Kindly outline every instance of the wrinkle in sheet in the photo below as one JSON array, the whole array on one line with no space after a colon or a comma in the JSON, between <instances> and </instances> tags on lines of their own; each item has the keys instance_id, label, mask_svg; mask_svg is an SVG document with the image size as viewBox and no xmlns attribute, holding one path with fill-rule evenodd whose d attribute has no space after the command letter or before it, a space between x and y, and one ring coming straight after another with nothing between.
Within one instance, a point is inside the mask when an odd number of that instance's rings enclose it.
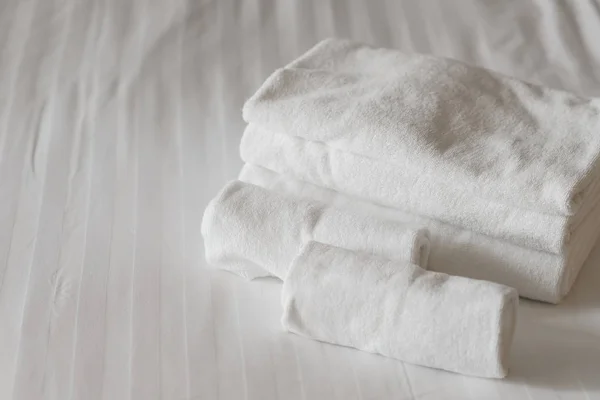
<instances>
[{"instance_id":1,"label":"wrinkle in sheet","mask_svg":"<svg viewBox=\"0 0 600 400\"><path fill-rule=\"evenodd\" d=\"M125 1L115 0L0 0L0 167L9 180L0 185L0 203L6 235L0 302L0 398L36 396L40 369L47 369L44 397L61 399L85 393L85 382L92 382L90 396L108 399L141 397L144 387L132 391L132 384L154 386L155 382L132 382L141 365L133 350L139 343L138 327L151 325L159 310L142 315L147 309L136 296L142 283L135 281L133 266L144 269L151 245L134 246L140 241L166 247L152 232L164 225L150 211L175 216L166 230L184 237L183 291L158 279L164 308L185 300L183 319L175 318L176 327L165 327L166 317L155 325L162 333L163 348L171 358L185 348L182 382L187 398L222 398L259 394L254 382L249 382L250 392L230 390L226 385L239 379L235 346L240 337L223 332L235 321L228 321L227 290L237 290L242 335L250 318L244 313L268 298L254 297L264 290L276 297L276 289L263 283L229 286L233 279L204 271L198 224L208 197L240 168L237 151L242 129L240 108L258 78L293 58L318 40L333 35L411 51L431 50L532 81L588 95L600 95L599 73L593 67L600 58L595 41L599 34L600 10L597 1L566 0L558 4L543 1L455 2L451 6L442 0L407 1L375 0L359 4L328 0ZM273 373L277 391L263 390L261 394L289 398L321 397L354 391L352 374L345 379L324 373L318 363L327 357L327 366L352 363L360 382L365 367L377 374L398 373L399 386L360 385L362 397L446 398L450 392L453 396L519 398L569 395L574 398L594 398L600 389L590 368L599 365L590 342L574 346L559 328L568 325L574 330L594 329L599 322L595 314L597 275L584 272L566 306L552 309L552 316L530 321L516 339L521 349L538 345L547 355L530 352L514 353L515 375L508 384L474 381L425 369L384 362L373 355L368 363L348 350L328 349L321 354L314 344L291 341L270 324L280 310L276 306L257 309L249 337L242 337L248 365L262 357L258 349L272 348L273 370L246 371L248 380ZM80 140L93 140L102 134L114 155L115 194L105 193L87 211L90 151L97 151L97 141L74 145L74 159L58 160L56 141L64 142L74 122L89 126L97 120L102 129ZM79 349L77 354L62 349L74 349L72 307L85 299L94 308L106 303L106 331L103 347L104 377L82 369L78 378L71 379L72 362L91 363L95 349ZM156 178L156 195L168 200L150 207L147 188L151 186L148 151L163 142L169 146L167 161L179 163L170 187L179 199L160 189L168 174ZM89 277L84 278L93 291L74 292L85 261L80 257L83 225L90 212L97 212L94 231L103 241L88 238L100 261L86 266L87 271L107 277L106 289ZM65 256L44 276L39 258L50 253L48 232L57 232L57 227L48 225L56 216L48 201L72 208L59 243ZM39 303L52 319L53 340L46 345L29 336L34 329L43 333L50 326L29 305L38 303L37 285L43 286L45 303ZM170 331L185 329L187 347L164 346ZM48 365L37 368L33 364L41 355L24 352L28 345L48 349ZM79 346L97 342L104 334L80 329ZM138 104L144 94L156 96L156 114ZM577 352L569 356L551 351L559 341ZM70 184L77 189L61 201L53 195ZM112 158L98 155L93 168L103 168ZM598 251L586 269L597 264ZM157 345L155 331L148 347ZM112 209L100 204L112 200ZM170 272L161 265L161 277ZM166 139L150 145L151 138ZM58 165L74 162L61 171ZM181 46L181 58L173 46ZM106 240L108 249L98 247Z\"/></svg>"}]
</instances>

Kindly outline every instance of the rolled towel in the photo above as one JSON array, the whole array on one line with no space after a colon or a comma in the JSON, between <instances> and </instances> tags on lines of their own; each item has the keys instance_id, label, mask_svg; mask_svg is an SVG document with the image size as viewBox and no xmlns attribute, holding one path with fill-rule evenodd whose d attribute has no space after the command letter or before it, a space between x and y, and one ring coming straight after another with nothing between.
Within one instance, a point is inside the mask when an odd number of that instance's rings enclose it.
<instances>
[{"instance_id":1,"label":"rolled towel","mask_svg":"<svg viewBox=\"0 0 600 400\"><path fill-rule=\"evenodd\" d=\"M430 249L427 230L415 228L398 222L357 215L326 206L318 201L309 201L275 193L255 185L233 180L210 203L206 209L202 223L206 259L210 264L235 273L249 279L272 275L282 279L286 275L292 260L304 242L314 240L356 251L369 253L396 260L406 260L426 268Z\"/></svg>"},{"instance_id":2,"label":"rolled towel","mask_svg":"<svg viewBox=\"0 0 600 400\"><path fill-rule=\"evenodd\" d=\"M570 93L534 85L487 70L449 59L417 54L404 54L394 50L378 48L343 40L331 39L322 42L286 67L273 73L244 106L244 119L270 131L320 142L337 149L391 163L408 178L419 176L421 182L430 185L452 181L454 190L538 212L569 215L575 214L600 176L600 99L581 97Z\"/></svg>"},{"instance_id":3,"label":"rolled towel","mask_svg":"<svg viewBox=\"0 0 600 400\"><path fill-rule=\"evenodd\" d=\"M392 261L371 255L361 254L312 241L304 247L293 263L283 285L282 296L283 313L282 324L288 331L321 341L355 348L419 365L480 377L501 378L506 376L508 356L515 328L518 297L516 290L499 284L426 271L408 262Z\"/></svg>"},{"instance_id":4,"label":"rolled towel","mask_svg":"<svg viewBox=\"0 0 600 400\"><path fill-rule=\"evenodd\" d=\"M551 303L558 303L569 291L587 257L597 240L600 221L600 204L594 209L573 235L573 242L564 254L558 255L530 249L418 215L389 207L385 207L297 179L290 175L279 174L258 166L247 164L242 168L239 179L268 189L281 194L318 201L352 213L367 215L408 225L426 227L430 232L431 249L428 266L430 270L477 279L481 279L503 284L516 288L521 296Z\"/></svg>"}]
</instances>

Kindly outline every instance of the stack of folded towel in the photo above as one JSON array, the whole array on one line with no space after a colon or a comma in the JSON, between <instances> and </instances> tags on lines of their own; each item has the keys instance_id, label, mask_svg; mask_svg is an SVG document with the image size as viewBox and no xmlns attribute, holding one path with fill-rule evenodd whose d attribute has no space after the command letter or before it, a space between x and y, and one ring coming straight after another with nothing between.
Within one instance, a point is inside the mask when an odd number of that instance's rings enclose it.
<instances>
[{"instance_id":1,"label":"stack of folded towel","mask_svg":"<svg viewBox=\"0 0 600 400\"><path fill-rule=\"evenodd\" d=\"M240 146L243 161L299 181L292 186L305 185L334 191L339 195L381 206L377 212L389 214L396 209L396 220L416 222L431 230L432 249L430 267L436 271L494 281L517 288L521 296L557 304L566 295L600 233L600 161L600 101L529 84L456 61L421 55L410 55L339 40L326 40L286 67L273 73L244 106L244 117L248 124ZM241 179L271 187L267 180L248 170Z\"/></svg>"},{"instance_id":2,"label":"stack of folded towel","mask_svg":"<svg viewBox=\"0 0 600 400\"><path fill-rule=\"evenodd\" d=\"M287 66L273 73L244 106L243 115L248 125L241 142L241 156L245 164L238 180L227 185L206 209L202 229L208 263L248 278L275 276L283 280L283 325L290 331L319 340L349 346L419 364L477 376L500 377L506 375L506 359L514 329L517 295L557 304L566 295L600 233L600 101L539 87L452 60L379 49L341 40L326 40Z\"/></svg>"}]
</instances>

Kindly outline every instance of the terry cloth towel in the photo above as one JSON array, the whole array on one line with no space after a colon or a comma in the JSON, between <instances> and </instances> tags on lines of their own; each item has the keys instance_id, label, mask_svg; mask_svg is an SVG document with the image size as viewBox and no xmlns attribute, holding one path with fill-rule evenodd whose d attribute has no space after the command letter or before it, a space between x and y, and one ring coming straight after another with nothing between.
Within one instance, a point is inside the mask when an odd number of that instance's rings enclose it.
<instances>
[{"instance_id":1,"label":"terry cloth towel","mask_svg":"<svg viewBox=\"0 0 600 400\"><path fill-rule=\"evenodd\" d=\"M477 279L488 280L516 288L521 296L550 303L558 303L569 291L581 267L598 238L597 226L600 225L600 205L593 211L575 234L573 244L564 255L557 255L525 248L418 215L364 201L318 186L296 179L289 175L278 174L261 167L246 164L241 171L239 179L268 189L275 192L300 198L316 200L353 213L367 215L412 226L422 226L429 229L431 245L428 268L434 271Z\"/></svg>"},{"instance_id":2,"label":"terry cloth towel","mask_svg":"<svg viewBox=\"0 0 600 400\"><path fill-rule=\"evenodd\" d=\"M243 112L245 120L270 131L324 143L333 148L391 163L409 179L416 176L428 186L450 181L456 191L538 212L573 215L585 201L596 202L597 198L589 199L587 192L597 186L600 174L600 99L587 99L565 92L529 84L491 71L448 59L375 48L347 41L331 39L322 42L285 68L275 71L246 103Z\"/></svg>"},{"instance_id":3,"label":"terry cloth towel","mask_svg":"<svg viewBox=\"0 0 600 400\"><path fill-rule=\"evenodd\" d=\"M288 331L321 341L350 347L416 364L479 377L502 378L508 373L507 361L515 327L518 299L517 290L503 285L427 271L407 262L395 261L350 251L314 242L305 246L293 263L283 285L282 296L283 313L282 324Z\"/></svg>"},{"instance_id":4,"label":"terry cloth towel","mask_svg":"<svg viewBox=\"0 0 600 400\"><path fill-rule=\"evenodd\" d=\"M491 201L455 190L453 181L434 183L421 174L407 177L397 165L336 149L319 142L309 141L302 138L270 132L253 124L248 124L241 141L240 152L243 161L270 169L279 173L290 174L300 179L381 204L420 214L529 248L560 254L570 242L571 233L578 228L583 218L587 216L580 212L575 216L552 215Z\"/></svg>"},{"instance_id":5,"label":"terry cloth towel","mask_svg":"<svg viewBox=\"0 0 600 400\"><path fill-rule=\"evenodd\" d=\"M238 274L249 279L271 275L284 279L293 258L305 241L314 240L356 251L364 252L396 260L405 260L427 268L429 247L428 231L407 226L398 222L357 215L326 206L319 202L299 199L276 193L248 183L233 180L210 203L206 209L202 223L206 259L212 265Z\"/></svg>"}]
</instances>

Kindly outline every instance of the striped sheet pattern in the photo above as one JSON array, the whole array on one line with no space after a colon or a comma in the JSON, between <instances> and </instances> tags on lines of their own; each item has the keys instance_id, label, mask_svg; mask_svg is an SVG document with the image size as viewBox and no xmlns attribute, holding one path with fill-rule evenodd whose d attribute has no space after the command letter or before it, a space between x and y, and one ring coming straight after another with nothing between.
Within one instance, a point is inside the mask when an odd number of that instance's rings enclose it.
<instances>
[{"instance_id":1,"label":"striped sheet pattern","mask_svg":"<svg viewBox=\"0 0 600 400\"><path fill-rule=\"evenodd\" d=\"M348 37L383 46L453 57L533 81L590 95L600 95L600 7L596 1L538 1L257 0L0 0L0 399L171 399L175 400L248 399L500 399L600 399L600 270L600 251L595 251L566 303L555 307L523 302L509 379L500 381L474 379L417 367L347 349L311 342L280 331L279 283L272 281L248 283L227 274L210 271L204 266L200 222L206 201L241 168L237 147L242 130L241 104L270 72L327 36Z\"/></svg>"}]
</instances>

